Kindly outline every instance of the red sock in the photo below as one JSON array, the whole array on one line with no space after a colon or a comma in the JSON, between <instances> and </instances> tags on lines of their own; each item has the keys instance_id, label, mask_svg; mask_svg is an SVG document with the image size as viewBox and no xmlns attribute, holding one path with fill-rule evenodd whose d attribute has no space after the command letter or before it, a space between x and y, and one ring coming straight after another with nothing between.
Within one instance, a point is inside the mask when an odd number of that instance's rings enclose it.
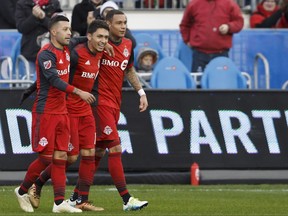
<instances>
[{"instance_id":1,"label":"red sock","mask_svg":"<svg viewBox=\"0 0 288 216\"><path fill-rule=\"evenodd\" d=\"M35 182L37 186L42 187L51 177L51 170L52 164L49 164L49 166L47 166L45 170L40 174L39 178L37 178L36 182ZM66 168L70 166L72 164L67 161L66 164Z\"/></svg>"},{"instance_id":2,"label":"red sock","mask_svg":"<svg viewBox=\"0 0 288 216\"><path fill-rule=\"evenodd\" d=\"M39 155L38 158L31 163L28 169L23 182L22 183L20 187L22 191L27 192L28 190L36 180L39 176L42 171L51 163L52 157L47 157Z\"/></svg>"},{"instance_id":3,"label":"red sock","mask_svg":"<svg viewBox=\"0 0 288 216\"><path fill-rule=\"evenodd\" d=\"M66 178L66 160L57 159L53 159L52 163L51 172L51 179L53 184L54 194L54 201L59 200L64 200L65 196Z\"/></svg>"},{"instance_id":4,"label":"red sock","mask_svg":"<svg viewBox=\"0 0 288 216\"><path fill-rule=\"evenodd\" d=\"M81 196L82 201L84 201L88 200L88 198L90 187L93 183L95 170L95 157L93 156L81 156L80 164L79 169L79 194L77 195Z\"/></svg>"},{"instance_id":5,"label":"red sock","mask_svg":"<svg viewBox=\"0 0 288 216\"><path fill-rule=\"evenodd\" d=\"M128 191L126 187L126 182L123 167L121 157L122 153L121 152L118 152L114 153L109 153L108 158L108 166L110 174L117 189L120 195L121 196L122 196L127 193L128 193Z\"/></svg>"},{"instance_id":6,"label":"red sock","mask_svg":"<svg viewBox=\"0 0 288 216\"><path fill-rule=\"evenodd\" d=\"M52 164L48 165L50 166L47 166L45 170L41 173L39 177L36 181L37 182L35 182L37 186L42 187L51 177L51 170Z\"/></svg>"},{"instance_id":7,"label":"red sock","mask_svg":"<svg viewBox=\"0 0 288 216\"><path fill-rule=\"evenodd\" d=\"M101 157L95 156L95 170L94 175L96 173L99 166L99 162L100 164ZM74 193L77 193L78 195L79 191L79 180L78 180L76 185L74 189Z\"/></svg>"}]
</instances>

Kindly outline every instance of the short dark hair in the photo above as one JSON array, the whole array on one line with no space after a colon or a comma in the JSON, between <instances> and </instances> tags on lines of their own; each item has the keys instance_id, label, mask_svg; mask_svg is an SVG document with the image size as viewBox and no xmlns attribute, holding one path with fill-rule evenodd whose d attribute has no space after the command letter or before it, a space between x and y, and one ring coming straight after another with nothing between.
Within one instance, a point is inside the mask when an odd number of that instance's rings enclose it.
<instances>
[{"instance_id":1,"label":"short dark hair","mask_svg":"<svg viewBox=\"0 0 288 216\"><path fill-rule=\"evenodd\" d=\"M110 10L106 15L106 19L105 17L106 20L111 22L115 14L116 15L125 15L124 12L123 12L119 10Z\"/></svg>"},{"instance_id":2,"label":"short dark hair","mask_svg":"<svg viewBox=\"0 0 288 216\"><path fill-rule=\"evenodd\" d=\"M87 33L93 34L93 33L97 31L97 29L102 28L107 30L108 31L109 31L109 27L107 23L105 21L97 19L98 20L93 20L89 25L87 29Z\"/></svg>"},{"instance_id":3,"label":"short dark hair","mask_svg":"<svg viewBox=\"0 0 288 216\"><path fill-rule=\"evenodd\" d=\"M69 19L65 16L61 14L56 14L54 17L53 15L49 22L48 27L48 28L50 31L52 27L57 23L61 21L64 21L69 22Z\"/></svg>"}]
</instances>

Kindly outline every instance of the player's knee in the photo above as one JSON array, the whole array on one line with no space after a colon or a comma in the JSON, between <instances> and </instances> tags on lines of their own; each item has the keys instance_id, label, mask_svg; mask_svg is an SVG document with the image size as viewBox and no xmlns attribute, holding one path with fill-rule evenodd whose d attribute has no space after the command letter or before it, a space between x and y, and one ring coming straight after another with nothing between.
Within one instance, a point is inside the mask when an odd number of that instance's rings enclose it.
<instances>
[{"instance_id":1,"label":"player's knee","mask_svg":"<svg viewBox=\"0 0 288 216\"><path fill-rule=\"evenodd\" d=\"M95 154L95 149L81 149L81 156L94 156Z\"/></svg>"},{"instance_id":2,"label":"player's knee","mask_svg":"<svg viewBox=\"0 0 288 216\"><path fill-rule=\"evenodd\" d=\"M78 155L74 155L72 156L68 156L67 161L69 164L75 163L77 161L78 157Z\"/></svg>"},{"instance_id":3,"label":"player's knee","mask_svg":"<svg viewBox=\"0 0 288 216\"><path fill-rule=\"evenodd\" d=\"M98 157L102 158L105 154L106 152L106 150L101 148L96 148L95 152L95 156Z\"/></svg>"},{"instance_id":4,"label":"player's knee","mask_svg":"<svg viewBox=\"0 0 288 216\"><path fill-rule=\"evenodd\" d=\"M111 153L122 152L122 148L121 145L117 145L115 146L114 146L110 148L109 149L110 154Z\"/></svg>"},{"instance_id":5,"label":"player's knee","mask_svg":"<svg viewBox=\"0 0 288 216\"><path fill-rule=\"evenodd\" d=\"M67 160L67 152L63 151L59 151L57 149L54 153L53 159L54 157L54 159Z\"/></svg>"}]
</instances>

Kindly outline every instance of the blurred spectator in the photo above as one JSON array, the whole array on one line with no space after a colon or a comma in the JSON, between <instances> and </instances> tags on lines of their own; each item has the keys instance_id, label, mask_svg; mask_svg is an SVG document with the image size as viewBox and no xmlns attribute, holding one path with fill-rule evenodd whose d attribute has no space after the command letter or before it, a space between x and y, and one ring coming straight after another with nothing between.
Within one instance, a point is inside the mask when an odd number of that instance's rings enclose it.
<instances>
[{"instance_id":1,"label":"blurred spectator","mask_svg":"<svg viewBox=\"0 0 288 216\"><path fill-rule=\"evenodd\" d=\"M257 7L256 11L253 12L250 18L250 27L253 28L271 28L276 27L277 20L278 21L281 17L282 13L282 9L278 7L277 2L276 0L262 0L257 6Z\"/></svg>"},{"instance_id":2,"label":"blurred spectator","mask_svg":"<svg viewBox=\"0 0 288 216\"><path fill-rule=\"evenodd\" d=\"M276 25L276 28L288 28L288 0L283 0L280 6L280 7L283 12L281 17L278 21Z\"/></svg>"},{"instance_id":3,"label":"blurred spectator","mask_svg":"<svg viewBox=\"0 0 288 216\"><path fill-rule=\"evenodd\" d=\"M175 1L169 0L143 0L143 6L146 8L177 8L184 7L182 4L181 6L182 2L181 0L173 0ZM137 3L136 4L137 6ZM139 6L139 3L138 4Z\"/></svg>"},{"instance_id":4,"label":"blurred spectator","mask_svg":"<svg viewBox=\"0 0 288 216\"><path fill-rule=\"evenodd\" d=\"M153 0L144 0L144 7L147 8L164 8L165 3L164 0L159 0L156 2ZM172 7L172 1L167 1L167 7Z\"/></svg>"},{"instance_id":5,"label":"blurred spectator","mask_svg":"<svg viewBox=\"0 0 288 216\"><path fill-rule=\"evenodd\" d=\"M239 32L243 28L244 20L239 6L232 0L194 0L189 2L185 10L180 26L180 31L184 42L193 49L193 53L192 72L203 72L207 64L214 58L220 56L228 57L229 50L232 46L232 40L233 34Z\"/></svg>"},{"instance_id":6,"label":"blurred spectator","mask_svg":"<svg viewBox=\"0 0 288 216\"><path fill-rule=\"evenodd\" d=\"M149 47L144 47L140 49L137 58L138 68L136 68L138 73L141 73L141 76L144 80L149 82L151 77L151 74L153 71L154 66L158 59L158 52L155 50ZM147 73L147 75L144 74Z\"/></svg>"},{"instance_id":7,"label":"blurred spectator","mask_svg":"<svg viewBox=\"0 0 288 216\"><path fill-rule=\"evenodd\" d=\"M105 2L105 3L101 5L100 10L100 15L101 19L105 20L105 18L108 12L112 10L118 10L119 8L117 4L113 1L109 1Z\"/></svg>"},{"instance_id":8,"label":"blurred spectator","mask_svg":"<svg viewBox=\"0 0 288 216\"><path fill-rule=\"evenodd\" d=\"M46 32L41 35L37 37L36 42L37 40L37 45L42 48L42 47L48 43L50 43L50 33L48 32Z\"/></svg>"},{"instance_id":9,"label":"blurred spectator","mask_svg":"<svg viewBox=\"0 0 288 216\"><path fill-rule=\"evenodd\" d=\"M107 1L105 0L91 0L91 2L93 5L95 9L94 12L94 16L96 19L100 19L101 18L100 11L101 5L105 3Z\"/></svg>"},{"instance_id":10,"label":"blurred spectator","mask_svg":"<svg viewBox=\"0 0 288 216\"><path fill-rule=\"evenodd\" d=\"M117 10L119 9L118 5L113 1L109 1L105 2L102 6L101 4L100 11L101 19L105 20L106 14L110 11L114 9ZM127 27L126 30L125 37L130 39L132 42L133 50L136 46L136 41L131 32Z\"/></svg>"},{"instance_id":11,"label":"blurred spectator","mask_svg":"<svg viewBox=\"0 0 288 216\"><path fill-rule=\"evenodd\" d=\"M37 37L48 31L48 23L52 15L56 12L62 12L62 9L60 8L60 4L58 0L19 0L16 5L15 20L16 18L16 26L18 30L22 35L21 48L21 54L29 61L30 69L31 74L35 74L35 63L37 54L40 48L37 44Z\"/></svg>"},{"instance_id":12,"label":"blurred spectator","mask_svg":"<svg viewBox=\"0 0 288 216\"><path fill-rule=\"evenodd\" d=\"M15 13L16 5L16 4L18 0L11 0L7 1L7 0L5 1L1 1L0 14L0 29L16 29Z\"/></svg>"},{"instance_id":13,"label":"blurred spectator","mask_svg":"<svg viewBox=\"0 0 288 216\"><path fill-rule=\"evenodd\" d=\"M95 9L93 5L90 0L82 0L82 2L75 5L72 11L71 27L72 29L73 35L78 35L85 36L86 34L87 29L88 25L88 15L90 11L94 12Z\"/></svg>"},{"instance_id":14,"label":"blurred spectator","mask_svg":"<svg viewBox=\"0 0 288 216\"><path fill-rule=\"evenodd\" d=\"M119 8L123 8L123 0L113 0L118 6ZM124 0L126 1L128 0Z\"/></svg>"}]
</instances>

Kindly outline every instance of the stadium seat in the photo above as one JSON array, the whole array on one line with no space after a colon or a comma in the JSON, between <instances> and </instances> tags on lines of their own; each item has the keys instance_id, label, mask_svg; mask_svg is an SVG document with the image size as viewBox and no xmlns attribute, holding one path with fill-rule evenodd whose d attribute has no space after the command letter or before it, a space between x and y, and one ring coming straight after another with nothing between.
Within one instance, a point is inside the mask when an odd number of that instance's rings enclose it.
<instances>
[{"instance_id":1,"label":"stadium seat","mask_svg":"<svg viewBox=\"0 0 288 216\"><path fill-rule=\"evenodd\" d=\"M7 56L1 56L0 59L0 87L3 88L12 87L12 85L8 83L12 78L12 74L13 66L11 57Z\"/></svg>"},{"instance_id":2,"label":"stadium seat","mask_svg":"<svg viewBox=\"0 0 288 216\"><path fill-rule=\"evenodd\" d=\"M33 80L30 73L30 68L28 60L22 55L20 54L21 46L21 40L22 36L20 36L17 40L12 48L11 52L11 56L13 64L13 79L18 80L22 80L27 83L32 83Z\"/></svg>"},{"instance_id":3,"label":"stadium seat","mask_svg":"<svg viewBox=\"0 0 288 216\"><path fill-rule=\"evenodd\" d=\"M141 33L133 35L137 43L135 48L134 49L134 66L137 68L138 65L137 60L138 53L140 48L146 47L150 47L158 52L158 61L156 64L164 57L166 56L159 44L157 43L155 39L150 36L149 34L144 33Z\"/></svg>"},{"instance_id":4,"label":"stadium seat","mask_svg":"<svg viewBox=\"0 0 288 216\"><path fill-rule=\"evenodd\" d=\"M201 79L201 87L204 89L247 89L247 83L245 78L241 73L241 72L230 58L224 57L219 57L212 59L206 66Z\"/></svg>"},{"instance_id":5,"label":"stadium seat","mask_svg":"<svg viewBox=\"0 0 288 216\"><path fill-rule=\"evenodd\" d=\"M183 62L183 63L191 73L192 71L192 49L185 44L183 40L181 40L178 45L175 52L174 56Z\"/></svg>"},{"instance_id":6,"label":"stadium seat","mask_svg":"<svg viewBox=\"0 0 288 216\"><path fill-rule=\"evenodd\" d=\"M178 59L174 57L166 57L159 61L159 62L155 67L152 74L150 83L152 88L171 89L196 89L196 85L194 80L191 76L190 73L184 64Z\"/></svg>"}]
</instances>

